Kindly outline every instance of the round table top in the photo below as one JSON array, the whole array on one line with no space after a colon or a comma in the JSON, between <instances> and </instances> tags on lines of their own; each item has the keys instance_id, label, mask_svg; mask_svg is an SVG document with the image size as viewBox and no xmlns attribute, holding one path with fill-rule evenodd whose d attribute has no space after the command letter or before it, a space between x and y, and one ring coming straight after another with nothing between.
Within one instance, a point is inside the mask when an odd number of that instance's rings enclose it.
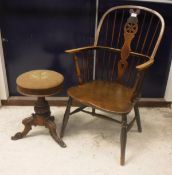
<instances>
[{"instance_id":1,"label":"round table top","mask_svg":"<svg viewBox=\"0 0 172 175\"><path fill-rule=\"evenodd\" d=\"M53 91L56 89L63 83L64 79L63 75L57 72L50 70L31 70L33 71L26 72L17 77L17 79L16 81L19 92L26 94L28 94L27 91L29 91L29 94L33 94L31 93L34 92L33 95L35 95L35 91L39 93L37 94L41 94L41 91L46 91L46 94L52 93L52 89L54 89Z\"/></svg>"}]
</instances>

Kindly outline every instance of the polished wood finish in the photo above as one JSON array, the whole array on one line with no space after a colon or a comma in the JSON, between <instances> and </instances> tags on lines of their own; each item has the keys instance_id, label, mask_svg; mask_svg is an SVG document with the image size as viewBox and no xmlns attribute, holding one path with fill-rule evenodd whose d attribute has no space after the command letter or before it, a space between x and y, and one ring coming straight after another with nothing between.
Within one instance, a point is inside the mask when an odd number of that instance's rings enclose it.
<instances>
[{"instance_id":1,"label":"polished wood finish","mask_svg":"<svg viewBox=\"0 0 172 175\"><path fill-rule=\"evenodd\" d=\"M140 97L140 93L144 77L146 71L154 62L154 58L163 35L165 24L162 16L157 12L151 9L145 7L129 5L125 6L117 6L110 9L104 14L100 20L95 36L95 40L93 45L76 49L66 50L66 53L72 53L79 85L72 87L68 89L69 101L65 114L61 131L61 138L63 135L70 115L72 115L80 111L105 119L116 122L121 124L121 157L120 164L125 165L125 152L127 137L127 133L136 121L139 133L142 131L138 104ZM98 113L94 110L97 109L116 114L121 114L122 119L121 122ZM83 105L70 113L71 99L76 100ZM134 106L135 117L131 121L127 123L127 115ZM92 112L85 110L86 105L93 108ZM95 66L95 75L92 71Z\"/></svg>"},{"instance_id":2,"label":"polished wood finish","mask_svg":"<svg viewBox=\"0 0 172 175\"><path fill-rule=\"evenodd\" d=\"M21 132L16 133L15 135L11 137L12 140L16 140L21 139L27 135L28 133L32 128L32 126L38 126L36 125L43 126L44 126L49 129L50 134L55 141L62 147L66 147L66 145L59 136L56 130L56 125L54 121L54 117L52 115L51 117L50 107L48 103L45 99L45 97L38 97L38 98L35 104L34 109L35 113L30 117L24 119L22 122L24 126L24 130Z\"/></svg>"}]
</instances>

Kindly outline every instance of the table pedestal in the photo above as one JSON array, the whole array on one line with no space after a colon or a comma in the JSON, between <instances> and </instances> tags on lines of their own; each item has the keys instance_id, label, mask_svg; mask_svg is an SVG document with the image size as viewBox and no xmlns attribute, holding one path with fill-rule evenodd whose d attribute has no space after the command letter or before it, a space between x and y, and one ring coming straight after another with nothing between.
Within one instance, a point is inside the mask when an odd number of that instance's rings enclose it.
<instances>
[{"instance_id":1,"label":"table pedestal","mask_svg":"<svg viewBox=\"0 0 172 175\"><path fill-rule=\"evenodd\" d=\"M48 103L45 99L45 97L38 97L38 98L35 104L34 109L35 113L30 117L24 119L22 122L23 123L25 127L23 131L21 132L16 133L15 135L11 137L12 140L16 140L21 139L27 135L28 133L32 128L32 126L38 126L36 125L43 126L44 126L49 129L50 134L55 141L62 147L66 147L66 145L63 141L59 136L56 129L56 125L54 121L54 117L52 115L51 117L50 107Z\"/></svg>"}]
</instances>

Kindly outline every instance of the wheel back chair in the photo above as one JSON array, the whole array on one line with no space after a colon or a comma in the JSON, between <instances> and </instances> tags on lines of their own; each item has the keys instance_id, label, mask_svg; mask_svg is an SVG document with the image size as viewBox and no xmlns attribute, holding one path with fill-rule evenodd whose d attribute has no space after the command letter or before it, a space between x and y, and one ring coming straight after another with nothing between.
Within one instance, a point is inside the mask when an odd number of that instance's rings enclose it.
<instances>
[{"instance_id":1,"label":"wheel back chair","mask_svg":"<svg viewBox=\"0 0 172 175\"><path fill-rule=\"evenodd\" d=\"M138 103L139 98L144 76L145 73L154 62L154 58L160 43L164 30L164 21L162 16L157 12L151 9L145 7L129 5L125 5L123 6L117 6L109 9L101 18L96 32L94 45L76 49L66 50L66 53L72 54L76 69L76 73L79 85L69 88L67 92L69 96L69 98L64 116L60 135L62 138L70 115L80 111L102 118L105 118L118 123L121 124L121 133L120 137L121 147L121 153L120 164L125 165L125 152L127 136L127 132L130 130L136 120L139 133L142 131L139 112ZM114 119L96 112L95 108L109 113L120 114L121 120ZM73 99L82 104L82 105L71 113L70 110ZM132 109L134 107L135 114L134 119L127 123L127 115ZM85 110L87 106L92 108L92 112Z\"/></svg>"}]
</instances>

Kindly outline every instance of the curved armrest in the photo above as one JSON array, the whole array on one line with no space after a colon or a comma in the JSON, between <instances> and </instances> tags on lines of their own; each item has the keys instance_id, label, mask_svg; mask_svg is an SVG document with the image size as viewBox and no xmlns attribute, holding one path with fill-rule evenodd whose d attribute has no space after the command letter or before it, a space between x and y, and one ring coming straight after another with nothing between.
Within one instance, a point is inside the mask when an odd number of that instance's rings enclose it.
<instances>
[{"instance_id":1,"label":"curved armrest","mask_svg":"<svg viewBox=\"0 0 172 175\"><path fill-rule=\"evenodd\" d=\"M148 68L154 63L154 59L151 58L146 62L137 66L136 67L137 70L140 71L144 70Z\"/></svg>"},{"instance_id":2,"label":"curved armrest","mask_svg":"<svg viewBox=\"0 0 172 175\"><path fill-rule=\"evenodd\" d=\"M74 49L67 50L64 52L69 53L75 53L88 50L93 49L95 49L96 46L85 46L87 47L83 47Z\"/></svg>"},{"instance_id":3,"label":"curved armrest","mask_svg":"<svg viewBox=\"0 0 172 175\"><path fill-rule=\"evenodd\" d=\"M103 49L108 50L114 52L119 52L122 50L120 49L114 48L103 46L96 46L92 45L94 46L89 46L73 49L67 50L64 52L71 54L73 54L78 53L84 51L92 50L97 49L95 50L99 49ZM154 63L154 59L149 57L148 56L149 60L148 61L144 63L137 66L136 67L137 70L140 71L141 71L149 67ZM146 55L141 54L132 52L129 52L132 54L138 56L145 57Z\"/></svg>"},{"instance_id":4,"label":"curved armrest","mask_svg":"<svg viewBox=\"0 0 172 175\"><path fill-rule=\"evenodd\" d=\"M65 52L68 53L72 53L70 54L75 53L76 53L89 50L100 49L104 49L114 52L120 52L120 49L110 48L112 47L100 46L85 46L87 47L83 47L75 49L66 50Z\"/></svg>"}]
</instances>

